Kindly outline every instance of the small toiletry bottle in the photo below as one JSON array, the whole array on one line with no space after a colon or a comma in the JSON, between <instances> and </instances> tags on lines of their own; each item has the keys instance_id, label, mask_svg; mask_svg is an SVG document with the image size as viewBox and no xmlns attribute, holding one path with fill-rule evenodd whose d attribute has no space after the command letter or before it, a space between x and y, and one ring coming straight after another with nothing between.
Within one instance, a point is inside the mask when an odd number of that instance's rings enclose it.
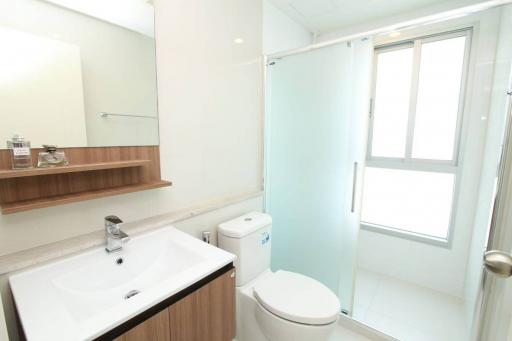
<instances>
[{"instance_id":1,"label":"small toiletry bottle","mask_svg":"<svg viewBox=\"0 0 512 341\"><path fill-rule=\"evenodd\" d=\"M32 168L32 159L30 147L30 141L26 141L22 135L15 134L11 141L7 141L7 147L11 150L12 164L12 169L21 169Z\"/></svg>"},{"instance_id":2,"label":"small toiletry bottle","mask_svg":"<svg viewBox=\"0 0 512 341\"><path fill-rule=\"evenodd\" d=\"M57 151L57 146L51 145L43 145L46 151L38 153L38 162L37 166L41 168L48 167L64 166L68 165L68 162L64 152L62 151Z\"/></svg>"}]
</instances>

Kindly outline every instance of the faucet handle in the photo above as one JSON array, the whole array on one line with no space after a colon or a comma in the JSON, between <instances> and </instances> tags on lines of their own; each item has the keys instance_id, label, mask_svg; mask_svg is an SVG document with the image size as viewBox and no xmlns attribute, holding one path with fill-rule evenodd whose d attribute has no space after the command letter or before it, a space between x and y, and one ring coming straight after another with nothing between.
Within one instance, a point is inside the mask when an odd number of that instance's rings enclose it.
<instances>
[{"instance_id":1,"label":"faucet handle","mask_svg":"<svg viewBox=\"0 0 512 341\"><path fill-rule=\"evenodd\" d=\"M123 221L118 217L114 215L110 215L106 217L105 218L105 222L108 223L116 225L123 223Z\"/></svg>"},{"instance_id":2,"label":"faucet handle","mask_svg":"<svg viewBox=\"0 0 512 341\"><path fill-rule=\"evenodd\" d=\"M118 235L119 235L120 231L120 226L118 226L124 222L118 217L114 215L110 215L106 217L105 218L105 227L107 234Z\"/></svg>"}]
</instances>

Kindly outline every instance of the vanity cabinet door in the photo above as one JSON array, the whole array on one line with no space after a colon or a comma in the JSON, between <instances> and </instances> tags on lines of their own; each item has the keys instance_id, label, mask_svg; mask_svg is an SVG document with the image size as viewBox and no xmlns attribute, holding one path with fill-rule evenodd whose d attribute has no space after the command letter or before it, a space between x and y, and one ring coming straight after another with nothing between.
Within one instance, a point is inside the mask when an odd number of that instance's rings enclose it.
<instances>
[{"instance_id":1,"label":"vanity cabinet door","mask_svg":"<svg viewBox=\"0 0 512 341\"><path fill-rule=\"evenodd\" d=\"M142 323L120 336L113 340L116 341L141 341L145 340L152 341L170 341L169 326L169 309L165 309L159 313Z\"/></svg>"},{"instance_id":2,"label":"vanity cabinet door","mask_svg":"<svg viewBox=\"0 0 512 341\"><path fill-rule=\"evenodd\" d=\"M235 270L231 270L189 295L169 307L170 333L170 341L231 341L235 336Z\"/></svg>"}]
</instances>

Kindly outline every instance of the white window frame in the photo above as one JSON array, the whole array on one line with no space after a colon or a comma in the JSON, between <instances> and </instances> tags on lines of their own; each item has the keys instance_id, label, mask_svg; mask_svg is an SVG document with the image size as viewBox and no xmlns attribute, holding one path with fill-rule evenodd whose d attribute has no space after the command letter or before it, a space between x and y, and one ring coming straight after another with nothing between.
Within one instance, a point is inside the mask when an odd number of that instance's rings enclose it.
<instances>
[{"instance_id":1,"label":"white window frame","mask_svg":"<svg viewBox=\"0 0 512 341\"><path fill-rule=\"evenodd\" d=\"M472 28L465 28L459 30L440 33L432 35L419 37L384 45L376 46L374 52L374 62L372 88L372 99L371 97L366 163L365 167L434 172L454 174L454 184L450 220L446 238L439 238L393 227L361 221L362 228L373 231L445 247L451 247L459 190L459 182L461 170L460 154L463 149L463 145L461 141L462 129L462 123L464 115L469 68L469 61L472 39ZM419 79L422 44L454 38L466 36L462 76L454 144L451 160L437 160L413 158L412 153ZM401 158L372 156L372 142L374 119L374 100L376 96L377 74L378 65L377 61L380 53L403 49L413 48L413 59L411 89L407 127L405 156Z\"/></svg>"}]
</instances>

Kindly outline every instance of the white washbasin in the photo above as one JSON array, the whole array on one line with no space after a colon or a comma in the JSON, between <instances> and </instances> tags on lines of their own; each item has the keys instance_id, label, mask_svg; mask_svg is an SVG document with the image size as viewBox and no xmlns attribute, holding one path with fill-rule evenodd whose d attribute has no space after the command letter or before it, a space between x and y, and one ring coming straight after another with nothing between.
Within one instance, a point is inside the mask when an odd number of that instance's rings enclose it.
<instances>
[{"instance_id":1,"label":"white washbasin","mask_svg":"<svg viewBox=\"0 0 512 341\"><path fill-rule=\"evenodd\" d=\"M87 340L95 338L219 269L233 261L235 256L192 237L170 226L134 238L124 246L121 252L107 254L104 248L99 248L62 260L13 275L9 279L20 318L28 340Z\"/></svg>"}]
</instances>

